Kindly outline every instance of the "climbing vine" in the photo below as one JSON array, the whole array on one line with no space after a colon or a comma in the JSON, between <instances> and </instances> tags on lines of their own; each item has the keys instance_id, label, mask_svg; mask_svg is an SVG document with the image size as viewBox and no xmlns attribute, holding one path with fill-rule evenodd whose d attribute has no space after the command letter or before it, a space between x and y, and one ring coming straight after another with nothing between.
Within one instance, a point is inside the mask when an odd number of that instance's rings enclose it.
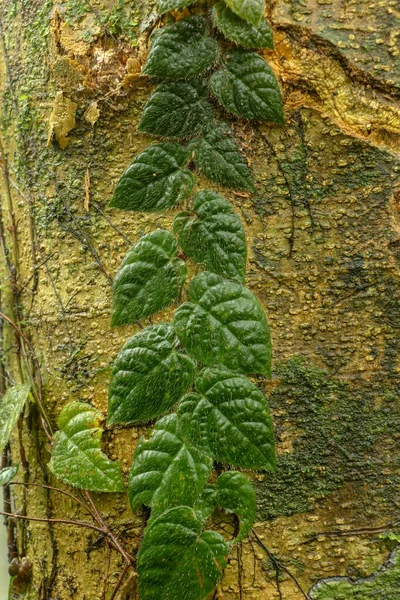
<instances>
[{"instance_id":1,"label":"climbing vine","mask_svg":"<svg viewBox=\"0 0 400 600\"><path fill-rule=\"evenodd\" d=\"M273 47L272 30L264 18L264 0L225 0L214 5L210 15L188 14L189 0L159 0L159 14L165 16L165 26L154 31L143 73L158 83L144 108L138 130L168 141L155 142L135 158L117 183L110 206L127 211L157 212L185 205L175 217L172 231L158 229L141 238L128 252L113 282L112 327L137 324L141 330L127 341L116 358L109 387L108 424L113 425L141 423L157 419L149 439L141 438L134 452L128 486L129 501L134 512L143 505L151 508L137 560L140 600L203 600L214 590L226 566L230 547L244 538L251 529L256 510L254 489L245 475L236 469L275 469L273 427L265 395L247 376L271 374L271 343L267 320L257 298L245 285L247 252L245 231L238 215L220 194L204 188L193 195L196 170L221 186L252 192L256 186L246 157L239 152L230 126L220 118L226 112L251 120L284 123L280 90L274 73L256 49ZM49 466L54 475L69 485L91 491L110 492L125 491L120 465L106 456L100 446L102 414L88 404L76 402L65 407L60 416ZM218 531L207 529L206 522L217 507L235 514L239 522L234 539L227 542ZM140 321L180 301L187 293L187 300L177 307L172 322L152 324L144 328ZM188 262L201 267L186 288ZM15 397L23 405L29 392L21 389ZM4 437L15 421L10 417Z\"/></svg>"}]
</instances>

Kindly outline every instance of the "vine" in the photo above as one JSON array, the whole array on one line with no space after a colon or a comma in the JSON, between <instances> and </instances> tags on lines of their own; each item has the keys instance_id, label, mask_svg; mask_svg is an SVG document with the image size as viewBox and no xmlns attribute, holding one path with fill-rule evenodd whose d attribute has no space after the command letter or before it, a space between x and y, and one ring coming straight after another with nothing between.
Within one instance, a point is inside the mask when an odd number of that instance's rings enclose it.
<instances>
[{"instance_id":1,"label":"vine","mask_svg":"<svg viewBox=\"0 0 400 600\"><path fill-rule=\"evenodd\" d=\"M110 206L127 211L156 212L171 209L185 202L185 209L175 217L172 232L158 229L141 238L128 252L113 282L112 327L137 323L141 329L122 348L114 364L109 390L108 424L115 425L140 423L158 418L149 439L141 438L134 452L127 490L133 512L143 505L151 509L137 559L140 600L204 600L215 589L226 566L229 549L249 535L256 514L254 489L245 475L235 469L275 469L273 427L265 395L247 376L271 374L271 342L267 320L256 296L244 285L247 255L245 231L238 215L221 195L206 188L193 195L195 170L221 185L251 193L256 187L248 161L239 153L230 126L219 117L225 111L246 119L284 123L280 90L273 71L256 50L273 47L272 30L264 18L264 0L225 0L213 5L211 15L182 15L176 11L193 3L187 0L159 0L159 15L168 13L166 26L154 32L143 73L159 82L144 108L138 130L168 140L152 144L137 156L118 181ZM63 482L88 491L120 492L125 490L119 463L109 459L100 448L102 414L88 404L75 402L63 408L52 444L51 472ZM144 326L139 322L179 301L186 282L188 260L204 269L188 283L188 299L176 309L172 322ZM207 529L206 522L217 507L237 515L238 523L233 540L227 541L217 531ZM29 393L29 386L9 391L6 404L11 407L0 436L3 447ZM87 497L99 526L124 556L123 551ZM224 472L212 473L215 462L229 466ZM9 482L14 474L7 472L2 477ZM223 108L210 99L210 94Z\"/></svg>"}]
</instances>

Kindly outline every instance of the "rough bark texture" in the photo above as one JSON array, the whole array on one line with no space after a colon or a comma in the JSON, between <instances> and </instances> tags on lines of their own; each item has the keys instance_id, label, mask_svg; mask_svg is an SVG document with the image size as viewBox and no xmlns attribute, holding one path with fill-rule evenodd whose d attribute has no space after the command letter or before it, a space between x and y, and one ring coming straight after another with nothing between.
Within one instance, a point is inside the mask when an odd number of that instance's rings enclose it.
<instances>
[{"instance_id":1,"label":"rough bark texture","mask_svg":"<svg viewBox=\"0 0 400 600\"><path fill-rule=\"evenodd\" d=\"M372 3L368 0L277 0L267 11L275 29L276 51L265 53L283 83L287 124L285 128L235 122L236 134L253 166L258 190L250 198L222 190L244 220L249 244L247 283L263 303L271 325L274 353L273 383L265 382L275 422L279 456L277 474L257 474L258 520L255 530L270 556L251 538L232 555L217 597L232 600L295 600L304 596L317 581L334 576L366 577L380 569L398 540L388 524L396 520L400 504L399 299L400 230L399 226L400 128L399 54L400 14L397 0ZM137 120L151 89L146 79L138 76L146 54L148 32L158 22L148 3L33 0L3 0L0 10L1 133L13 207L9 207L6 176L1 181L3 217L12 275L1 258L1 311L20 320L24 333L31 337L44 377L45 403L54 425L64 404L80 398L106 412L110 364L134 327L110 329L111 280L130 244L156 227L169 227L174 214L148 215L129 214L106 208L116 181L133 156L152 141L136 131ZM123 566L118 554L109 552L103 538L93 531L64 525L32 522L18 528L18 550L31 561L33 577L28 599L93 600L109 598ZM20 479L62 486L43 474L49 451L33 404L26 409L20 438L27 460ZM15 487L16 508L37 517L88 519L73 502L57 493L34 487L23 493ZM133 554L140 540L142 516L131 516L125 495L98 495L95 502ZM127 474L133 449L143 427L104 433L104 450L121 460ZM317 600L365 598L362 578L353 584L341 579L316 585L310 595ZM393 556L380 576L375 597L393 599L399 596L399 559ZM9 381L19 381L14 333L4 325L3 360ZM135 598L134 583L128 578L118 598ZM350 530L353 535L326 535L304 543L315 533ZM13 460L21 460L17 434L12 443ZM153 321L170 319L172 308ZM198 186L211 186L198 178Z\"/></svg>"}]
</instances>

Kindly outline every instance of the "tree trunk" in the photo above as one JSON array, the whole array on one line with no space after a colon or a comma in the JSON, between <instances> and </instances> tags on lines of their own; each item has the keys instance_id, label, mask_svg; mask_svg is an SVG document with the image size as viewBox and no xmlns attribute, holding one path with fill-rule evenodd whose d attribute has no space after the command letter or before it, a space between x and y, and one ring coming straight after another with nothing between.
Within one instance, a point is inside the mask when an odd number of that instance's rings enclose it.
<instances>
[{"instance_id":1,"label":"tree trunk","mask_svg":"<svg viewBox=\"0 0 400 600\"><path fill-rule=\"evenodd\" d=\"M235 132L253 167L258 190L250 195L220 190L232 203L245 224L249 250L247 284L262 302L272 330L274 375L265 385L274 419L278 449L278 472L255 475L259 519L250 538L233 552L216 597L227 600L295 600L309 595L315 599L363 598L364 580L315 583L333 576L365 577L379 570L400 538L394 526L400 507L399 284L400 233L399 226L400 121L399 58L400 13L396 0L383 2L332 0L277 0L266 9L275 31L276 51L264 52L281 82L285 100L286 127L273 127L235 120ZM54 429L62 407L74 400L88 401L105 413L111 363L135 327L110 328L111 281L126 251L140 236L158 227L170 228L174 213L136 215L107 208L116 180L135 155L151 142L137 131L138 118L152 87L139 73L146 56L149 33L157 22L153 7L146 2L55 0L4 0L0 8L0 71L2 159L1 198L2 207L1 310L21 331L2 318L2 386L42 375L43 401ZM123 559L104 534L81 526L21 520L9 522L10 556L27 557L31 567L31 584L20 575L17 582L30 600L109 600L123 569ZM22 463L17 480L67 489L48 473L49 448L37 406L30 402L11 442L11 461ZM59 492L41 486L11 486L14 510L21 516L93 522L77 502ZM142 516L131 515L125 494L93 494L94 502L124 547L135 555L142 533ZM105 431L103 449L128 472L135 443L144 427ZM400 597L399 562L393 554L376 598ZM119 600L136 597L134 572L128 571L116 595ZM156 317L157 322L171 319L173 308Z\"/></svg>"}]
</instances>

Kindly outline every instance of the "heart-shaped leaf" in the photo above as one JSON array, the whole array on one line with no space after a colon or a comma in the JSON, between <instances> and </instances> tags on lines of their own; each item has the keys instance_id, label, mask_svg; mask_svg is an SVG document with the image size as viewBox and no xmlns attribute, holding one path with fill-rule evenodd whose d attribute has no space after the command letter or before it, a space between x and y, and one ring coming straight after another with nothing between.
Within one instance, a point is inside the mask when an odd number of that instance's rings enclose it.
<instances>
[{"instance_id":1,"label":"heart-shaped leaf","mask_svg":"<svg viewBox=\"0 0 400 600\"><path fill-rule=\"evenodd\" d=\"M264 0L224 0L227 5L231 8L233 12L246 21L253 24L254 26L258 25L263 15L264 11Z\"/></svg>"},{"instance_id":2,"label":"heart-shaped leaf","mask_svg":"<svg viewBox=\"0 0 400 600\"><path fill-rule=\"evenodd\" d=\"M141 600L205 600L215 587L227 563L228 548L223 538L216 531L206 531L202 533L202 521L191 508L183 506L170 509L161 515L147 526L144 537L138 555L139 593Z\"/></svg>"},{"instance_id":3,"label":"heart-shaped leaf","mask_svg":"<svg viewBox=\"0 0 400 600\"><path fill-rule=\"evenodd\" d=\"M226 279L214 273L204 272L194 278L189 285L189 297L191 301L181 305L175 313L174 322L175 331L188 352L204 364L212 366L221 364L230 370L245 373L255 373L270 374L271 354L271 345L268 325L262 309L254 295L242 284Z\"/></svg>"},{"instance_id":4,"label":"heart-shaped leaf","mask_svg":"<svg viewBox=\"0 0 400 600\"><path fill-rule=\"evenodd\" d=\"M241 46L248 48L266 48L273 49L273 34L271 28L267 22L262 18L256 27L251 22L247 22L234 13L225 3L221 1L214 5L212 13L213 24L224 34L226 38Z\"/></svg>"},{"instance_id":5,"label":"heart-shaped leaf","mask_svg":"<svg viewBox=\"0 0 400 600\"><path fill-rule=\"evenodd\" d=\"M240 542L246 537L250 530L254 521L256 512L256 499L254 489L250 482L242 473L235 471L228 471L219 476L216 486L216 497L217 505L222 508L237 515L240 520L240 526L238 535L233 542Z\"/></svg>"},{"instance_id":6,"label":"heart-shaped leaf","mask_svg":"<svg viewBox=\"0 0 400 600\"><path fill-rule=\"evenodd\" d=\"M194 379L196 367L196 362L185 354L179 347L179 341L171 325L163 323L149 327L130 338L120 351L114 366L109 389L109 408L108 423L126 423L144 421L151 419L170 409L188 389Z\"/></svg>"},{"instance_id":7,"label":"heart-shaped leaf","mask_svg":"<svg viewBox=\"0 0 400 600\"><path fill-rule=\"evenodd\" d=\"M195 197L193 211L185 211L178 214L174 221L174 231L178 238L179 244L187 256L194 261L205 266L208 270L236 279L243 280L245 275L247 250L245 233L242 223L230 204L218 194L208 190L200 191Z\"/></svg>"},{"instance_id":8,"label":"heart-shaped leaf","mask_svg":"<svg viewBox=\"0 0 400 600\"><path fill-rule=\"evenodd\" d=\"M161 15L171 11L177 10L185 7L193 3L196 0L158 0L158 13Z\"/></svg>"},{"instance_id":9,"label":"heart-shaped leaf","mask_svg":"<svg viewBox=\"0 0 400 600\"><path fill-rule=\"evenodd\" d=\"M256 53L240 49L231 49L223 58L223 68L214 73L210 80L211 89L216 97L226 109L234 114L250 119L275 122L283 124L284 120L281 95L279 87L274 73L261 56Z\"/></svg>"},{"instance_id":10,"label":"heart-shaped leaf","mask_svg":"<svg viewBox=\"0 0 400 600\"><path fill-rule=\"evenodd\" d=\"M30 384L17 384L7 390L2 399L0 405L0 452L2 452L6 446L10 438L12 432L17 422L30 392Z\"/></svg>"},{"instance_id":11,"label":"heart-shaped leaf","mask_svg":"<svg viewBox=\"0 0 400 600\"><path fill-rule=\"evenodd\" d=\"M152 212L168 209L184 199L191 191L194 182L192 173L183 167L187 163L188 154L187 149L176 143L161 143L152 145L138 155L121 177L116 187L110 206L122 209L143 212Z\"/></svg>"},{"instance_id":12,"label":"heart-shaped leaf","mask_svg":"<svg viewBox=\"0 0 400 600\"><path fill-rule=\"evenodd\" d=\"M146 104L138 129L145 132L158 136L181 139L190 137L199 132L212 117L211 107L207 100L208 91L202 82L192 82L185 82L163 83L158 86Z\"/></svg>"},{"instance_id":13,"label":"heart-shaped leaf","mask_svg":"<svg viewBox=\"0 0 400 600\"><path fill-rule=\"evenodd\" d=\"M166 307L176 300L179 295L186 276L186 267L184 262L176 256L177 246L174 236L166 230L159 230L146 235L128 252L116 277L113 284L113 308L111 325L116 326L133 323Z\"/></svg>"},{"instance_id":14,"label":"heart-shaped leaf","mask_svg":"<svg viewBox=\"0 0 400 600\"><path fill-rule=\"evenodd\" d=\"M55 433L53 450L49 468L56 477L65 483L77 488L100 492L124 492L124 487L120 466L119 462L111 461L102 451L100 445L102 432L101 423L103 419L102 414L90 405L80 402L75 402L66 406L61 412L58 423L60 430Z\"/></svg>"},{"instance_id":15,"label":"heart-shaped leaf","mask_svg":"<svg viewBox=\"0 0 400 600\"><path fill-rule=\"evenodd\" d=\"M1 487L9 483L15 477L17 473L19 468L19 464L17 464L10 467L5 468L0 471L0 487Z\"/></svg>"},{"instance_id":16,"label":"heart-shaped leaf","mask_svg":"<svg viewBox=\"0 0 400 600\"><path fill-rule=\"evenodd\" d=\"M142 74L163 78L178 79L187 79L196 77L213 64L217 56L218 46L216 41L208 35L207 21L201 16L191 16L176 22L170 26L165 27L156 31L152 38L152 46Z\"/></svg>"},{"instance_id":17,"label":"heart-shaped leaf","mask_svg":"<svg viewBox=\"0 0 400 600\"><path fill-rule=\"evenodd\" d=\"M273 427L266 399L259 389L245 377L222 369L205 368L196 379L196 393L188 393L181 401L178 411L179 424L185 439L217 460L244 468L275 469L275 461Z\"/></svg>"},{"instance_id":18,"label":"heart-shaped leaf","mask_svg":"<svg viewBox=\"0 0 400 600\"><path fill-rule=\"evenodd\" d=\"M142 503L152 508L151 518L174 506L192 506L200 494L210 474L212 467L212 459L207 455L184 441L181 437L176 414L170 414L158 421L149 440L141 438L135 450L130 474L128 487L130 503L133 511L137 510Z\"/></svg>"},{"instance_id":19,"label":"heart-shaped leaf","mask_svg":"<svg viewBox=\"0 0 400 600\"><path fill-rule=\"evenodd\" d=\"M253 177L246 160L239 152L232 136L227 126L223 124L215 125L204 131L202 139L196 140L193 157L196 167L208 177L214 181L227 186L237 189L254 190L254 182Z\"/></svg>"}]
</instances>

